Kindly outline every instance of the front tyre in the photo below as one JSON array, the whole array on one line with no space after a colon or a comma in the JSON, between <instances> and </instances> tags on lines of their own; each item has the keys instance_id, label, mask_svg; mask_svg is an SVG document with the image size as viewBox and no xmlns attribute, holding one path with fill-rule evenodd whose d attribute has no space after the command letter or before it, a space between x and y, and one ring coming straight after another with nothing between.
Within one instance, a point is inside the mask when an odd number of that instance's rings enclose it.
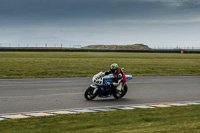
<instances>
[{"instance_id":1,"label":"front tyre","mask_svg":"<svg viewBox=\"0 0 200 133\"><path fill-rule=\"evenodd\" d=\"M94 88L90 86L85 92L85 96L84 94L85 98L85 99L89 100L93 100L98 94L98 90L94 93L95 88Z\"/></svg>"}]
</instances>

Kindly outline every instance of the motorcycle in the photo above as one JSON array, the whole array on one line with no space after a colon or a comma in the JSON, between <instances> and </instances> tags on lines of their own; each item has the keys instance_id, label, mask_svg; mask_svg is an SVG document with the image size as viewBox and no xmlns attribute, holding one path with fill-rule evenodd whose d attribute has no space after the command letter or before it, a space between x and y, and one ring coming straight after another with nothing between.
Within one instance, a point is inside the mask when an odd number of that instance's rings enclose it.
<instances>
[{"instance_id":1,"label":"motorcycle","mask_svg":"<svg viewBox=\"0 0 200 133\"><path fill-rule=\"evenodd\" d=\"M119 99L123 97L127 92L128 91L128 87L126 83L122 85L122 87L120 91L115 88L117 87L112 84L113 83L115 82L115 79L113 75L112 74L108 75L104 75L104 73L102 72L100 72L93 76L92 80L93 84L91 84L85 92L85 98L88 100L92 100L97 96L101 98L104 98L114 96L115 99ZM126 75L127 82L128 81L132 79L132 75Z\"/></svg>"}]
</instances>

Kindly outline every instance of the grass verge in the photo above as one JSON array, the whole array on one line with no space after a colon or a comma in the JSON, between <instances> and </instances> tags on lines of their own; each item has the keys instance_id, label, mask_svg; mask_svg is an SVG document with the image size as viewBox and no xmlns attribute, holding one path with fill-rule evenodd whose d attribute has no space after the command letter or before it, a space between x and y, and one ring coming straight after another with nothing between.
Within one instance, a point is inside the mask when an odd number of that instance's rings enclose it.
<instances>
[{"instance_id":1,"label":"grass verge","mask_svg":"<svg viewBox=\"0 0 200 133\"><path fill-rule=\"evenodd\" d=\"M67 77L89 77L100 71L105 71L109 70L110 64L114 63L118 63L119 66L125 68L125 73L130 74L134 76L183 76L200 75L200 54L185 54L147 53L117 53L85 52L0 52L0 78L44 78Z\"/></svg>"},{"instance_id":2,"label":"grass verge","mask_svg":"<svg viewBox=\"0 0 200 133\"><path fill-rule=\"evenodd\" d=\"M72 114L70 115L61 115L46 117L41 117L21 119L0 121L0 129L1 133L30 133L37 132L60 133L64 132L71 133L71 132L76 133L98 133L102 132L117 133L142 133L146 132L151 133L157 132L184 133L188 133L190 132L195 133L199 133L200 129L200 108L199 104L194 106L176 107L165 108L145 109L126 110L120 111L101 112L95 113Z\"/></svg>"}]
</instances>

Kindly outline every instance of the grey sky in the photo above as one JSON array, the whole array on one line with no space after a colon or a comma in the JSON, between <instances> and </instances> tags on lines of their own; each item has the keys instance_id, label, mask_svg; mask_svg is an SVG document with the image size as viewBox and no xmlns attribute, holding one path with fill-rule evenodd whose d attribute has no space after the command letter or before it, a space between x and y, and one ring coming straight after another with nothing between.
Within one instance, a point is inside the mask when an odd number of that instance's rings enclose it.
<instances>
[{"instance_id":1,"label":"grey sky","mask_svg":"<svg viewBox=\"0 0 200 133\"><path fill-rule=\"evenodd\" d=\"M77 45L106 44L128 44L143 43L148 45L151 47L182 46L189 46L200 47L200 0L0 0L0 44L16 44L27 45L25 44L42 46L46 43L52 46L56 44L58 45L62 43L64 46Z\"/></svg>"}]
</instances>

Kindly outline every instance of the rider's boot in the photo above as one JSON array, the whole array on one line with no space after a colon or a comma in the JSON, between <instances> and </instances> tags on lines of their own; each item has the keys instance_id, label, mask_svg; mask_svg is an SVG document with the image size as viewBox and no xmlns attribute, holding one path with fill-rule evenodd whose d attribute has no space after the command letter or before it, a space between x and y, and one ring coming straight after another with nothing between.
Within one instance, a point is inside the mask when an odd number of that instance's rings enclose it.
<instances>
[{"instance_id":1,"label":"rider's boot","mask_svg":"<svg viewBox=\"0 0 200 133\"><path fill-rule=\"evenodd\" d=\"M120 83L117 87L116 85L116 90L117 92L121 92L122 90L122 83Z\"/></svg>"}]
</instances>

